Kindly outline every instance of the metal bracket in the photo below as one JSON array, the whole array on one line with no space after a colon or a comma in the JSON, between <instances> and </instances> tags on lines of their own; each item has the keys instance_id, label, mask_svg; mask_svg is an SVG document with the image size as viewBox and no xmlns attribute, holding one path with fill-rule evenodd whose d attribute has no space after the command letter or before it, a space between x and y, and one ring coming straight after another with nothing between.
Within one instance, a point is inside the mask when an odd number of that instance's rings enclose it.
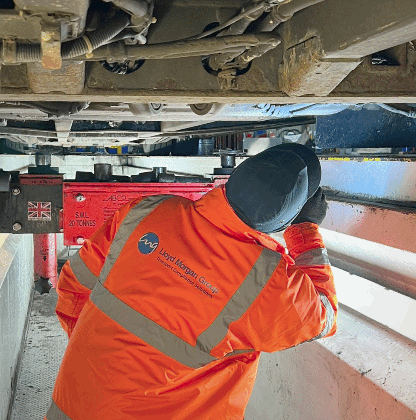
<instances>
[{"instance_id":1,"label":"metal bracket","mask_svg":"<svg viewBox=\"0 0 416 420\"><path fill-rule=\"evenodd\" d=\"M6 172L0 172L0 192L9 192L10 190L11 174Z\"/></svg>"},{"instance_id":2,"label":"metal bracket","mask_svg":"<svg viewBox=\"0 0 416 420\"><path fill-rule=\"evenodd\" d=\"M49 22L41 21L41 41L42 61L42 65L44 69L55 70L59 70L62 66L61 47L61 22Z\"/></svg>"},{"instance_id":3,"label":"metal bracket","mask_svg":"<svg viewBox=\"0 0 416 420\"><path fill-rule=\"evenodd\" d=\"M60 231L60 212L63 203L62 196L63 175L34 175L20 174L16 171L14 172L0 172L0 192L1 196L0 203L0 232L25 234L26 233L56 233Z\"/></svg>"},{"instance_id":4,"label":"metal bracket","mask_svg":"<svg viewBox=\"0 0 416 420\"><path fill-rule=\"evenodd\" d=\"M17 61L17 44L15 39L5 39L3 40L2 51L2 60L3 64L15 64Z\"/></svg>"},{"instance_id":5,"label":"metal bracket","mask_svg":"<svg viewBox=\"0 0 416 420\"><path fill-rule=\"evenodd\" d=\"M361 60L355 58L339 60L326 58L320 41L318 37L313 37L305 41L288 49L285 53L283 63L279 69L279 77L281 89L290 96L302 96L307 95L326 96L350 73L361 63Z\"/></svg>"}]
</instances>

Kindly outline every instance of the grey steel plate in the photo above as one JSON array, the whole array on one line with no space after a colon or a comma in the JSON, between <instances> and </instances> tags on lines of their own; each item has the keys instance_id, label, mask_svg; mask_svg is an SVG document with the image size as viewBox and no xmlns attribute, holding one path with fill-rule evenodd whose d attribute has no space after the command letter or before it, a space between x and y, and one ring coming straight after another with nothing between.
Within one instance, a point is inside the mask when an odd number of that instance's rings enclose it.
<instances>
[{"instance_id":1,"label":"grey steel plate","mask_svg":"<svg viewBox=\"0 0 416 420\"><path fill-rule=\"evenodd\" d=\"M21 363L15 396L11 413L10 420L42 420L46 413L49 406L55 380L68 340L66 334L61 327L55 312L57 297L56 291L51 288L51 293L42 295L35 292L28 328L24 351Z\"/></svg>"}]
</instances>

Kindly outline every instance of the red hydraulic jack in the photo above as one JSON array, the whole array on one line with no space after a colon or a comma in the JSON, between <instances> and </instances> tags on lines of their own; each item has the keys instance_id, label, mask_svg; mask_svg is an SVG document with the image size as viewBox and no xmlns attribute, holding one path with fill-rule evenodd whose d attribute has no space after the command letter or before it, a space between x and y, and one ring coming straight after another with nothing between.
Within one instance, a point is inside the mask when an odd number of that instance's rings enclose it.
<instances>
[{"instance_id":1,"label":"red hydraulic jack","mask_svg":"<svg viewBox=\"0 0 416 420\"><path fill-rule=\"evenodd\" d=\"M226 176L213 182L205 183L165 183L130 183L95 183L63 182L63 201L64 205L63 218L64 245L82 245L85 239L89 238L118 208L135 198L163 194L181 196L192 200L196 200L212 189L226 182Z\"/></svg>"},{"instance_id":2,"label":"red hydraulic jack","mask_svg":"<svg viewBox=\"0 0 416 420\"><path fill-rule=\"evenodd\" d=\"M0 172L3 181L0 185L0 232L24 234L33 234L34 245L35 287L40 293L47 293L51 287L57 287L57 252L56 233L60 232L64 234L64 246L81 245L119 208L135 198L161 194L178 195L192 200L196 200L212 189L227 182L229 175L234 168L234 163L227 160L222 168L216 168L212 180L192 176L184 177L166 173L165 168L156 168L151 172L142 173L133 177L113 176L110 164L94 164L94 174L82 173L72 182L63 182L63 176L47 165L35 168L37 172L26 174Z\"/></svg>"},{"instance_id":3,"label":"red hydraulic jack","mask_svg":"<svg viewBox=\"0 0 416 420\"><path fill-rule=\"evenodd\" d=\"M56 233L50 233L46 234L33 234L34 248L34 264L35 288L40 294L48 293L51 287L56 288L57 282L57 248Z\"/></svg>"}]
</instances>

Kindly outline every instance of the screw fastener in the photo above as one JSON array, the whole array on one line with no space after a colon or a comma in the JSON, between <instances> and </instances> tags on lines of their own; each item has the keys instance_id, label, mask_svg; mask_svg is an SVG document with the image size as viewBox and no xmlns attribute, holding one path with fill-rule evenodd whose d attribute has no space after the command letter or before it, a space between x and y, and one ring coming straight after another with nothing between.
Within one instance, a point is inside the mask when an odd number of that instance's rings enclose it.
<instances>
[{"instance_id":1,"label":"screw fastener","mask_svg":"<svg viewBox=\"0 0 416 420\"><path fill-rule=\"evenodd\" d=\"M19 187L13 187L12 190L12 194L16 196L20 194L21 191Z\"/></svg>"},{"instance_id":2,"label":"screw fastener","mask_svg":"<svg viewBox=\"0 0 416 420\"><path fill-rule=\"evenodd\" d=\"M12 227L15 232L16 230L16 232L20 230L21 230L22 226L20 223L16 222L17 223L14 223Z\"/></svg>"}]
</instances>

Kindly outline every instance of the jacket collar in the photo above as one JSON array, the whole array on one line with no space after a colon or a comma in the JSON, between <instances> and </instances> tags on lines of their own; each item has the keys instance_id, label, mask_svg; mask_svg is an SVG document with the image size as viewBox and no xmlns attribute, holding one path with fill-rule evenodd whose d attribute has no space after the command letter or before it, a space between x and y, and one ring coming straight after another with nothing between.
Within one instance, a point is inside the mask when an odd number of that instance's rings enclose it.
<instances>
[{"instance_id":1,"label":"jacket collar","mask_svg":"<svg viewBox=\"0 0 416 420\"><path fill-rule=\"evenodd\" d=\"M233 210L228 201L225 194L225 186L223 185L210 191L192 204L196 212L207 220L225 234L233 237L244 242L255 243L262 246L276 251L282 254L290 265L294 264L292 258L287 255L284 247L270 236L264 233L257 231L244 223L236 214Z\"/></svg>"}]
</instances>

